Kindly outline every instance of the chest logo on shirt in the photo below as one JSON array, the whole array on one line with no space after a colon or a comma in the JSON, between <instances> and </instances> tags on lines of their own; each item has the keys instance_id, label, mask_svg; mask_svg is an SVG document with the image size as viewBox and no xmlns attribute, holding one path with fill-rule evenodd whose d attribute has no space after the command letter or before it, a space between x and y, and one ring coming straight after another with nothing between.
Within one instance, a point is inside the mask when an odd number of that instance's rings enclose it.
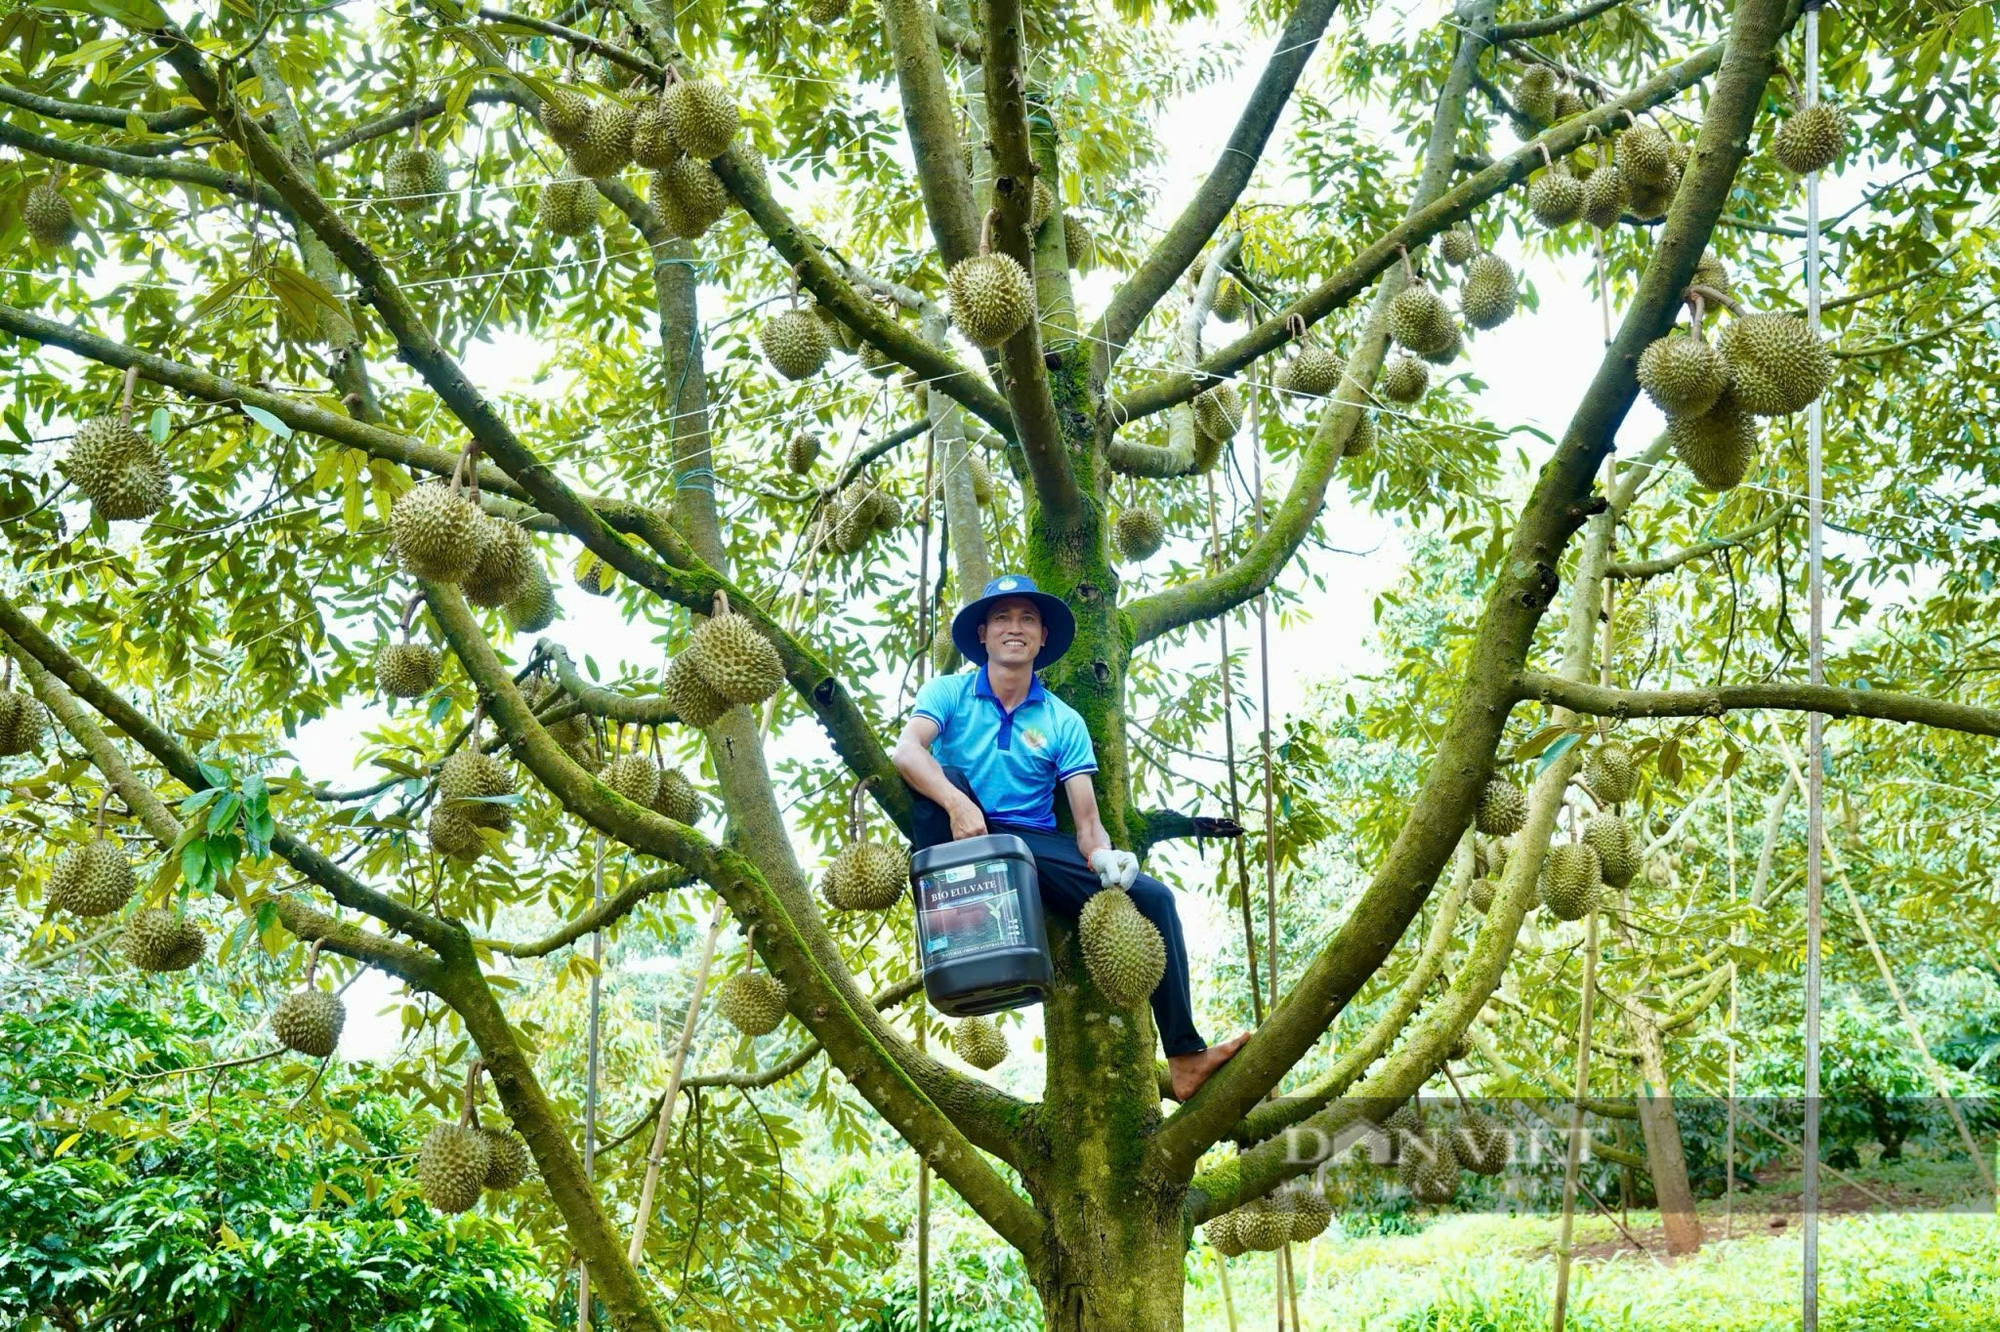
<instances>
[{"instance_id":1,"label":"chest logo on shirt","mask_svg":"<svg viewBox=\"0 0 2000 1332\"><path fill-rule=\"evenodd\" d=\"M1048 745L1048 737L1038 729L1031 727L1024 727L1020 733L1023 743L1031 750L1039 752Z\"/></svg>"}]
</instances>

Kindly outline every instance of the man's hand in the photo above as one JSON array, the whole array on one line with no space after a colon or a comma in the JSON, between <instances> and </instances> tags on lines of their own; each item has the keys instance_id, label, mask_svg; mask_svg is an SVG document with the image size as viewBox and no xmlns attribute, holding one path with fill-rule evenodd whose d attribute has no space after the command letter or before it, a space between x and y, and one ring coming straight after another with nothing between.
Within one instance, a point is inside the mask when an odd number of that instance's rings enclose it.
<instances>
[{"instance_id":1,"label":"man's hand","mask_svg":"<svg viewBox=\"0 0 2000 1332\"><path fill-rule=\"evenodd\" d=\"M948 808L953 840L963 840L987 834L987 827L982 811L975 802L962 796Z\"/></svg>"},{"instance_id":2,"label":"man's hand","mask_svg":"<svg viewBox=\"0 0 2000 1332\"><path fill-rule=\"evenodd\" d=\"M1138 861L1133 853L1112 848L1106 848L1094 852L1089 858L1089 866L1098 876L1104 888L1129 889L1135 880L1138 872Z\"/></svg>"}]
</instances>

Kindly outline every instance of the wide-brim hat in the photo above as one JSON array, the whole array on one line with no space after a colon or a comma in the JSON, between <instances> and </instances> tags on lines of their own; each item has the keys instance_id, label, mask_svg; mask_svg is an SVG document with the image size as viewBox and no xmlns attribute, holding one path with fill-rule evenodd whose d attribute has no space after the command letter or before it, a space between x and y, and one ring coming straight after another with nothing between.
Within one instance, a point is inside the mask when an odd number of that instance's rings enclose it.
<instances>
[{"instance_id":1,"label":"wide-brim hat","mask_svg":"<svg viewBox=\"0 0 2000 1332\"><path fill-rule=\"evenodd\" d=\"M982 596L959 610L952 623L952 641L966 659L980 665L987 664L988 654L978 632L994 602L1013 597L1025 597L1037 605L1047 632L1047 640L1033 663L1038 670L1060 658L1073 642L1076 629L1074 615L1064 601L1052 594L1040 591L1032 579L1024 575L1004 574L986 583Z\"/></svg>"}]
</instances>

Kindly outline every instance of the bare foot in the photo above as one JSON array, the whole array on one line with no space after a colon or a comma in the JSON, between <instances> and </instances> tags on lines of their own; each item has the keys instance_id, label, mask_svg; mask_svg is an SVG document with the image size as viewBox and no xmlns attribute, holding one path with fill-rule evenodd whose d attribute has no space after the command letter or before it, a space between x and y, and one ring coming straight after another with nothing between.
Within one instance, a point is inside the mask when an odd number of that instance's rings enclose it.
<instances>
[{"instance_id":1,"label":"bare foot","mask_svg":"<svg viewBox=\"0 0 2000 1332\"><path fill-rule=\"evenodd\" d=\"M1211 1046L1199 1053L1169 1057L1168 1062L1172 1087L1172 1099L1183 1102L1191 1098L1213 1073L1231 1058L1249 1037L1247 1033L1240 1033L1223 1043Z\"/></svg>"}]
</instances>

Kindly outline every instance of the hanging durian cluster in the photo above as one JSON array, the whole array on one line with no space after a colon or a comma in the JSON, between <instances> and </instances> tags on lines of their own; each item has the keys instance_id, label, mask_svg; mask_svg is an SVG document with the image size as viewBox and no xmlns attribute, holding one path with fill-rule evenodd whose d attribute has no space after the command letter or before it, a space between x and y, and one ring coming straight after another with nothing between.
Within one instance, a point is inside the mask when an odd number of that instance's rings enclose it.
<instances>
[{"instance_id":1,"label":"hanging durian cluster","mask_svg":"<svg viewBox=\"0 0 2000 1332\"><path fill-rule=\"evenodd\" d=\"M148 907L135 912L127 923L121 939L121 950L128 961L140 970L157 973L175 972L188 969L200 962L205 953L205 938L197 923L183 912L166 908Z\"/></svg>"},{"instance_id":2,"label":"hanging durian cluster","mask_svg":"<svg viewBox=\"0 0 2000 1332\"><path fill-rule=\"evenodd\" d=\"M734 705L754 705L771 698L786 681L783 660L771 642L747 618L724 609L697 628L684 648L671 659L662 682L662 696L681 723L698 728L709 727Z\"/></svg>"},{"instance_id":3,"label":"hanging durian cluster","mask_svg":"<svg viewBox=\"0 0 2000 1332\"><path fill-rule=\"evenodd\" d=\"M647 197L667 228L680 239L696 239L723 216L731 200L709 163L730 150L740 128L740 113L724 87L709 78L675 78L663 92L634 108L615 98L594 99L575 87L553 88L539 111L542 128L567 154L564 172L544 183L537 210L537 224L556 235L581 236L597 229L600 195L593 181L615 176L631 163L653 172Z\"/></svg>"},{"instance_id":4,"label":"hanging durian cluster","mask_svg":"<svg viewBox=\"0 0 2000 1332\"><path fill-rule=\"evenodd\" d=\"M1247 1251L1272 1252L1289 1243L1306 1243L1324 1233L1332 1221L1332 1207L1318 1189L1304 1185L1290 1185L1210 1219L1204 1227L1208 1242L1224 1257L1235 1257Z\"/></svg>"},{"instance_id":5,"label":"hanging durian cluster","mask_svg":"<svg viewBox=\"0 0 2000 1332\"><path fill-rule=\"evenodd\" d=\"M904 522L904 508L900 500L873 480L857 477L824 506L817 521L813 543L838 554L852 554L871 543L877 536L895 531Z\"/></svg>"},{"instance_id":6,"label":"hanging durian cluster","mask_svg":"<svg viewBox=\"0 0 2000 1332\"><path fill-rule=\"evenodd\" d=\"M524 1140L511 1130L479 1126L474 1106L476 1075L472 1084L468 1085L459 1122L437 1124L427 1135L419 1151L416 1170L420 1194L430 1206L444 1213L459 1214L475 1206L485 1190L505 1191L519 1186L528 1176L534 1162Z\"/></svg>"},{"instance_id":7,"label":"hanging durian cluster","mask_svg":"<svg viewBox=\"0 0 2000 1332\"><path fill-rule=\"evenodd\" d=\"M432 849L444 857L468 862L478 859L489 847L481 829L505 830L511 823L511 806L516 784L511 770L501 759L480 750L476 732L440 766L437 781L437 799L428 819L427 832Z\"/></svg>"}]
</instances>

